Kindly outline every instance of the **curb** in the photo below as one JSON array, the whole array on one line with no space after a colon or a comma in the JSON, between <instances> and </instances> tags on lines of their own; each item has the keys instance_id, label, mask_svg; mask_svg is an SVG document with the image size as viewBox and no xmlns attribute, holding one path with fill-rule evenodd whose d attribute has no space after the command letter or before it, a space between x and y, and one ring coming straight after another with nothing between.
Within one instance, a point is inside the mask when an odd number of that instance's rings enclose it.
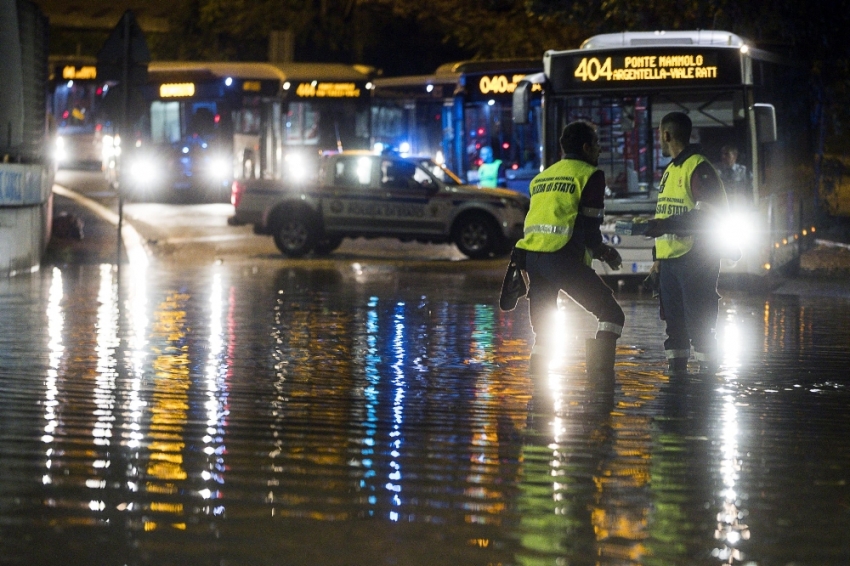
<instances>
[{"instance_id":1,"label":"curb","mask_svg":"<svg viewBox=\"0 0 850 566\"><path fill-rule=\"evenodd\" d=\"M127 223L126 215L122 222L121 231L121 242L130 264L134 266L145 267L150 263L151 254L145 245L144 240L132 225ZM53 192L58 195L72 200L117 228L119 221L118 214L97 202L61 185L53 184Z\"/></svg>"}]
</instances>

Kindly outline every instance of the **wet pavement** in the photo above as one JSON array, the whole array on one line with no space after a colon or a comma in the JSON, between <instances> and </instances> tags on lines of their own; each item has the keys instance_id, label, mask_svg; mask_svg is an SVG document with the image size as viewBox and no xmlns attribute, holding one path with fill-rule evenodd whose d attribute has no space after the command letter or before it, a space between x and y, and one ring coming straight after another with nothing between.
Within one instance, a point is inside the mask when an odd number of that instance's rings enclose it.
<instances>
[{"instance_id":1,"label":"wet pavement","mask_svg":"<svg viewBox=\"0 0 850 566\"><path fill-rule=\"evenodd\" d=\"M723 364L717 377L666 378L657 301L642 293L619 293L628 323L618 349L615 396L607 401L594 395L583 365L584 340L595 328L591 316L566 303L555 323L565 345L549 376L557 408L554 418L539 418L526 410L533 386L527 371L529 330L524 300L512 313L499 312L497 295L502 273L489 262L412 263L288 260L194 264L155 261L146 266L114 262L116 244L105 230L97 239L93 219L82 242L55 242L40 273L0 281L0 545L3 564L418 565L850 565L850 392L850 295L845 281L789 281L776 294L725 293L717 326Z\"/></svg>"}]
</instances>

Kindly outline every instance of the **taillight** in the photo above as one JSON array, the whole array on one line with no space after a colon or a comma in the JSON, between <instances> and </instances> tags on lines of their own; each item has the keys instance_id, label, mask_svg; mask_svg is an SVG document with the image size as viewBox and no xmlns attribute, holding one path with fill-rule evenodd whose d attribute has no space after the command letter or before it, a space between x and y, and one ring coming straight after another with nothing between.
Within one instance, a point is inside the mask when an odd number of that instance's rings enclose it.
<instances>
[{"instance_id":1,"label":"taillight","mask_svg":"<svg viewBox=\"0 0 850 566\"><path fill-rule=\"evenodd\" d=\"M233 181L231 189L231 203L236 209L239 205L245 188L242 184L237 181Z\"/></svg>"}]
</instances>

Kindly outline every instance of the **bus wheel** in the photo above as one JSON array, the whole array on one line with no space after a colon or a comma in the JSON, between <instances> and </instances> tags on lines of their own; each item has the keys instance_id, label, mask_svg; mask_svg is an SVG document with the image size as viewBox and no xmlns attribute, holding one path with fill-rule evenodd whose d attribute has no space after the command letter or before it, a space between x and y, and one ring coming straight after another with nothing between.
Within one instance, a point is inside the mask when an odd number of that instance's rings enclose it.
<instances>
[{"instance_id":1,"label":"bus wheel","mask_svg":"<svg viewBox=\"0 0 850 566\"><path fill-rule=\"evenodd\" d=\"M465 216L458 220L453 231L453 239L459 250L465 255L472 259L483 259L499 251L502 247L502 240L500 232L494 220L482 213L473 213Z\"/></svg>"},{"instance_id":2,"label":"bus wheel","mask_svg":"<svg viewBox=\"0 0 850 566\"><path fill-rule=\"evenodd\" d=\"M287 213L278 223L274 232L274 242L278 249L285 255L289 257L300 257L309 253L316 243L316 231L311 218L307 215L295 213Z\"/></svg>"},{"instance_id":3,"label":"bus wheel","mask_svg":"<svg viewBox=\"0 0 850 566\"><path fill-rule=\"evenodd\" d=\"M343 236L327 236L318 240L313 248L313 254L319 256L324 256L330 254L340 246L343 240Z\"/></svg>"}]
</instances>

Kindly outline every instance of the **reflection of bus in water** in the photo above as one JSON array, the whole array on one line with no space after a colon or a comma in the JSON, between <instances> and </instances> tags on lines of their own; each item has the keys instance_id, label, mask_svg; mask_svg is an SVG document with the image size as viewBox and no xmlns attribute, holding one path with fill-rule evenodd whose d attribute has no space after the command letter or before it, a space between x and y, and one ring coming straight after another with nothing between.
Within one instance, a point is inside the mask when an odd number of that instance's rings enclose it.
<instances>
[{"instance_id":1,"label":"reflection of bus in water","mask_svg":"<svg viewBox=\"0 0 850 566\"><path fill-rule=\"evenodd\" d=\"M433 75L426 75L376 79L373 95L372 124L373 143L405 153L428 156L445 165L471 184L479 182L478 170L482 163L490 161L488 153L492 153L492 163L502 162L498 184L527 194L530 180L540 169L541 160L540 117L540 95L532 96L530 111L533 117L527 125L514 125L511 119L512 93L518 81L527 74L540 72L543 66L539 60L492 60L451 63L440 66Z\"/></svg>"},{"instance_id":2,"label":"reflection of bus in water","mask_svg":"<svg viewBox=\"0 0 850 566\"><path fill-rule=\"evenodd\" d=\"M50 56L49 61L49 73L48 114L55 145L54 154L57 165L61 167L99 167L101 162L101 143L102 125L99 114L101 102L108 86L98 82L96 78L96 60L92 58Z\"/></svg>"},{"instance_id":3,"label":"reflection of bus in water","mask_svg":"<svg viewBox=\"0 0 850 566\"><path fill-rule=\"evenodd\" d=\"M662 157L657 130L662 117L673 110L687 113L694 124L691 142L700 143L703 152L719 169L723 150L733 146L738 152L738 165L747 169L737 180L725 182L731 208L727 226L717 228L716 239L728 238L741 247L743 258L736 263L724 261L724 271L762 275L794 261L799 256L801 241L812 229L804 226L802 210L811 183L800 178L813 157L808 148L805 81L800 79L800 69L767 52L752 48L741 37L722 31L680 32L632 32L595 36L585 41L580 49L544 54L544 163L548 166L560 159L559 134L568 122L583 118L597 125L602 149L598 165L606 172L607 189L603 237L618 248L623 258L623 270L612 274L646 274L652 263L652 240L641 236L615 233L616 222L654 216L658 185L669 158ZM608 273L607 266L597 265L599 272Z\"/></svg>"},{"instance_id":4,"label":"reflection of bus in water","mask_svg":"<svg viewBox=\"0 0 850 566\"><path fill-rule=\"evenodd\" d=\"M139 198L159 198L185 194L194 198L227 200L233 179L297 177L314 174L320 153L327 150L368 148L369 142L369 69L339 64L301 63L154 62L149 65L144 112L135 125L132 143L121 143L125 172L125 194ZM118 179L114 156L106 166L114 181Z\"/></svg>"}]
</instances>

